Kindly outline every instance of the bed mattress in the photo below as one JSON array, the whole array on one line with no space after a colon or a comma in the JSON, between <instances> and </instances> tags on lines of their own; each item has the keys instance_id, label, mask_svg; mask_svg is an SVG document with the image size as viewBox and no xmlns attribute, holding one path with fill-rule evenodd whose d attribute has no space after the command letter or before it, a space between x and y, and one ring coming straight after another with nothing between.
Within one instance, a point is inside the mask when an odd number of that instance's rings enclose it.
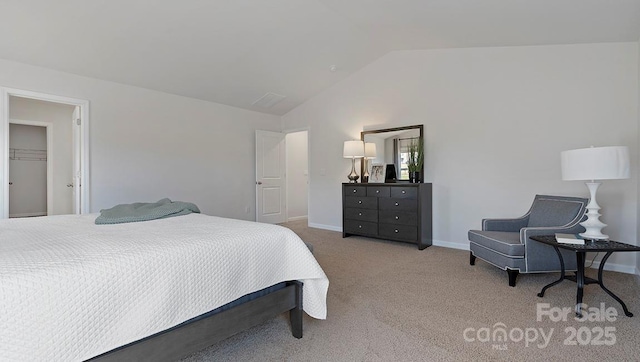
<instances>
[{"instance_id":1,"label":"bed mattress","mask_svg":"<svg viewBox=\"0 0 640 362\"><path fill-rule=\"evenodd\" d=\"M279 226L194 214L174 218L135 223L111 225L94 225L95 215L70 215L23 219L1 220L0 228L0 355L3 360L84 360L172 327L256 291L287 280L303 281L304 312L315 318L326 319L327 277L304 243L290 230Z\"/></svg>"}]
</instances>

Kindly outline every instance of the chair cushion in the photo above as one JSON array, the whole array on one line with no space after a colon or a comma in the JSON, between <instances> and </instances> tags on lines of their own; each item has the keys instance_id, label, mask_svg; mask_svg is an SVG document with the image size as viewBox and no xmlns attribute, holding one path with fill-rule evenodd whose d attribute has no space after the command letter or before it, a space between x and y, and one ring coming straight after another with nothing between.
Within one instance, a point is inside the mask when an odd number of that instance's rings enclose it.
<instances>
[{"instance_id":1,"label":"chair cushion","mask_svg":"<svg viewBox=\"0 0 640 362\"><path fill-rule=\"evenodd\" d=\"M583 204L577 201L552 199L540 198L535 201L531 209L528 224L529 227L540 227L563 226L574 220Z\"/></svg>"},{"instance_id":2,"label":"chair cushion","mask_svg":"<svg viewBox=\"0 0 640 362\"><path fill-rule=\"evenodd\" d=\"M507 256L519 258L524 258L524 246L520 240L520 232L489 231L475 230L469 230L468 235L470 241Z\"/></svg>"}]
</instances>

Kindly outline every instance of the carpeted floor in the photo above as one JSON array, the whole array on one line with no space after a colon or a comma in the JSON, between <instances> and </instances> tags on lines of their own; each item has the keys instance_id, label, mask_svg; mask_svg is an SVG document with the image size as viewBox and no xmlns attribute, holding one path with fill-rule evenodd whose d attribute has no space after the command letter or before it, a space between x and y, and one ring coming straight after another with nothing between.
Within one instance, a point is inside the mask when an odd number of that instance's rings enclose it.
<instances>
[{"instance_id":1,"label":"carpeted floor","mask_svg":"<svg viewBox=\"0 0 640 362\"><path fill-rule=\"evenodd\" d=\"M536 297L542 286L557 278L559 274L520 275L516 288L508 287L506 273L480 260L473 266L469 266L469 252L432 246L420 252L415 245L358 237L342 238L341 233L309 228L304 220L283 224L293 230L305 241L314 245L314 254L330 280L327 320L315 320L305 315L304 337L299 340L292 337L286 315L241 333L186 358L184 362L207 361L457 361L465 360L590 361L602 360L635 361L640 360L640 285L637 276L605 271L605 285L621 297L636 316L631 318L624 316L621 306L596 285L586 286L584 301L590 307L614 308L619 316L606 318L592 311L588 317L604 321L576 321L570 311L566 321L553 321L545 314L537 321L537 307L553 312L552 317L559 317L556 307L572 309L575 303L576 283L566 281L548 290L544 298ZM589 270L587 275L596 277L596 270ZM502 337L501 331L507 331L506 339Z\"/></svg>"}]
</instances>

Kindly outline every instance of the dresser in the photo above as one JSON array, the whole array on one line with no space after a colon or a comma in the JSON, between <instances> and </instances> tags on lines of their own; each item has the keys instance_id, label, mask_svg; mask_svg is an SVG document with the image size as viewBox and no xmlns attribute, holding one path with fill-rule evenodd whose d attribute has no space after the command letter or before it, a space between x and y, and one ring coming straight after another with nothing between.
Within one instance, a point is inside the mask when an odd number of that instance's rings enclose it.
<instances>
[{"instance_id":1,"label":"dresser","mask_svg":"<svg viewBox=\"0 0 640 362\"><path fill-rule=\"evenodd\" d=\"M362 183L358 184L350 183L343 183L342 187L343 205L343 237L357 235L418 244L420 251L432 244L432 183Z\"/></svg>"}]
</instances>

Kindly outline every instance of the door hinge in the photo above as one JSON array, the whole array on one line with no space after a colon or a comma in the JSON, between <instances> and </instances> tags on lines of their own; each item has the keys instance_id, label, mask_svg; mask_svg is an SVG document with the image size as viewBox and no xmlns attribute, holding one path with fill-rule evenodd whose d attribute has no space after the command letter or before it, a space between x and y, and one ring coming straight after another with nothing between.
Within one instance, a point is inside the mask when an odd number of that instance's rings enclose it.
<instances>
[{"instance_id":1,"label":"door hinge","mask_svg":"<svg viewBox=\"0 0 640 362\"><path fill-rule=\"evenodd\" d=\"M77 120L76 118L76 123L79 127L81 124L81 119L79 118Z\"/></svg>"}]
</instances>

